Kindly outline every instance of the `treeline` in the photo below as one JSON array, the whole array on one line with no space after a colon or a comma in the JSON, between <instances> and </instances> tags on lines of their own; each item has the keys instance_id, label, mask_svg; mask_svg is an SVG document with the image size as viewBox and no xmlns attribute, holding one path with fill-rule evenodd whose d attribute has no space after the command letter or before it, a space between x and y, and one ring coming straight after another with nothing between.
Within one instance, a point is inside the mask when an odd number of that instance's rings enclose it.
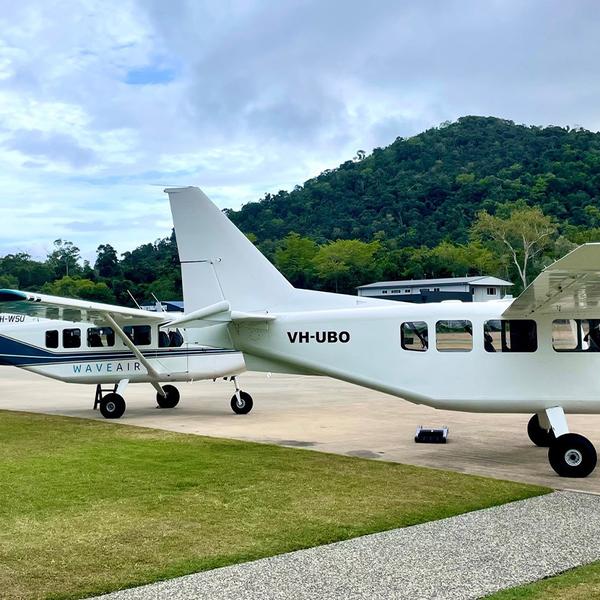
<instances>
[{"instance_id":1,"label":"treeline","mask_svg":"<svg viewBox=\"0 0 600 600\"><path fill-rule=\"evenodd\" d=\"M312 239L293 232L277 243L270 259L296 287L354 293L357 286L379 280L461 276L485 274L515 280L514 292L519 292L543 266L562 256L581 242L600 239L600 231L595 229L586 230L560 225L538 207L532 207L521 201L498 206L495 215L481 210L469 228L469 240L463 244L445 240L434 246L404 247L382 237L368 242L356 239L342 239L319 244ZM118 256L114 248L107 244L99 246L95 263L81 262L79 249L68 241L56 240L52 251L45 261L35 261L29 255L21 253L0 258L0 287L17 288L57 295L131 305L130 292L140 302L153 302L153 295L162 300L182 298L181 279L174 232L170 237L142 246Z\"/></svg>"},{"instance_id":2,"label":"treeline","mask_svg":"<svg viewBox=\"0 0 600 600\"><path fill-rule=\"evenodd\" d=\"M152 293L162 300L178 299L182 297L179 263L174 233L170 237L140 246L131 252L125 252L119 257L115 249L107 243L98 247L94 264L81 260L80 250L71 241L55 240L53 249L44 261L37 261L25 253L10 254L0 258L0 287L36 291L49 294L127 305L133 305L129 292L140 302L153 302Z\"/></svg>"},{"instance_id":3,"label":"treeline","mask_svg":"<svg viewBox=\"0 0 600 600\"><path fill-rule=\"evenodd\" d=\"M289 193L283 191L226 213L269 259L298 287L354 293L357 285L383 280L487 274L513 280L516 294L542 268L582 242L600 240L600 135L581 129L554 127L527 127L497 118L465 117L408 139L399 138L387 148L376 148L370 156L359 150L355 158L306 182ZM175 235L119 255L109 243L99 246L94 264L82 262L77 246L58 239L45 261L36 261L24 253L0 257L0 286L131 305L128 289L139 301L152 302L152 294L163 300L182 297Z\"/></svg>"}]
</instances>

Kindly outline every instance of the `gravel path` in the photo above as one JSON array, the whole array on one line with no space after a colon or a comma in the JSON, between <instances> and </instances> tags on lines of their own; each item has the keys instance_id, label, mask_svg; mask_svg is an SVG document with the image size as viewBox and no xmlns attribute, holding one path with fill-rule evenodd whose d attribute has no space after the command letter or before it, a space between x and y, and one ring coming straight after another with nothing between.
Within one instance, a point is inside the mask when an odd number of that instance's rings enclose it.
<instances>
[{"instance_id":1,"label":"gravel path","mask_svg":"<svg viewBox=\"0 0 600 600\"><path fill-rule=\"evenodd\" d=\"M390 531L238 565L216 569L163 582L101 596L102 600L226 600L317 599L321 600L430 598L441 599L478 598L498 590L533 581L600 558L600 496L568 492L555 493L425 524Z\"/></svg>"}]
</instances>

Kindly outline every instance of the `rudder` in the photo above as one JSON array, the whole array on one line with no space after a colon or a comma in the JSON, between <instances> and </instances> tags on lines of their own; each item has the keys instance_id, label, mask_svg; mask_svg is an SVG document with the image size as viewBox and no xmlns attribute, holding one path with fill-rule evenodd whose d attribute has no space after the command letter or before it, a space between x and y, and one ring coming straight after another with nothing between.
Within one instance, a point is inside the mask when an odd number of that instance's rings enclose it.
<instances>
[{"instance_id":1,"label":"rudder","mask_svg":"<svg viewBox=\"0 0 600 600\"><path fill-rule=\"evenodd\" d=\"M187 313L223 300L229 301L233 309L248 311L265 311L280 303L285 303L294 290L291 285L248 239L209 199L199 188L195 187L169 188L165 190L169 197L181 265L185 308Z\"/></svg>"}]
</instances>

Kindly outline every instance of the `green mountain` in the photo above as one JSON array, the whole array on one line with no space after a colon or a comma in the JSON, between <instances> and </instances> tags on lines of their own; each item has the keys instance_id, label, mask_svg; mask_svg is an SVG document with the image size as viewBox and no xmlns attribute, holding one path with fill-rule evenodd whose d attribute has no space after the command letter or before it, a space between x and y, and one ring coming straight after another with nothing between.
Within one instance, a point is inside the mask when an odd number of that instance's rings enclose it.
<instances>
[{"instance_id":1,"label":"green mountain","mask_svg":"<svg viewBox=\"0 0 600 600\"><path fill-rule=\"evenodd\" d=\"M369 156L345 162L336 169L326 171L290 192L281 191L274 195L268 194L260 201L247 204L238 211L228 211L230 218L244 231L255 235L259 245L268 252L273 242L282 238L292 231L321 243L337 239L395 239L398 246L432 246L445 239L460 242L466 241L469 228L477 211L483 209L493 212L498 204L519 199L542 208L544 212L557 218L560 223L587 228L600 226L600 134L581 129L516 125L513 121L490 117L466 116L454 123L441 125L410 138L399 138L387 148L376 148Z\"/></svg>"}]
</instances>

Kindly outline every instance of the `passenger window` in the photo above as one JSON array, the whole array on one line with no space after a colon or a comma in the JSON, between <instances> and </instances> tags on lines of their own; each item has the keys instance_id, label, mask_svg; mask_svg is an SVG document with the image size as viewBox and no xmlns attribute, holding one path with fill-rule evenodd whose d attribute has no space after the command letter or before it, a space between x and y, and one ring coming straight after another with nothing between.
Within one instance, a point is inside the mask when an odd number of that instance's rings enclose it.
<instances>
[{"instance_id":1,"label":"passenger window","mask_svg":"<svg viewBox=\"0 0 600 600\"><path fill-rule=\"evenodd\" d=\"M128 326L124 327L124 332L136 346L151 345L151 326L147 325L139 325L135 326Z\"/></svg>"},{"instance_id":2,"label":"passenger window","mask_svg":"<svg viewBox=\"0 0 600 600\"><path fill-rule=\"evenodd\" d=\"M427 323L420 321L414 322L406 322L401 324L401 345L403 349L413 351L418 351L422 352L427 350L428 346L428 332Z\"/></svg>"},{"instance_id":3,"label":"passenger window","mask_svg":"<svg viewBox=\"0 0 600 600\"><path fill-rule=\"evenodd\" d=\"M58 348L59 342L59 334L58 330L50 330L45 332L45 344L47 348Z\"/></svg>"},{"instance_id":4,"label":"passenger window","mask_svg":"<svg viewBox=\"0 0 600 600\"><path fill-rule=\"evenodd\" d=\"M471 351L473 346L472 337L472 322L465 320L443 320L436 323L436 346L438 351L447 352L452 352Z\"/></svg>"},{"instance_id":5,"label":"passenger window","mask_svg":"<svg viewBox=\"0 0 600 600\"><path fill-rule=\"evenodd\" d=\"M535 352L537 349L537 331L536 322L532 320L491 320L484 323L484 347L487 352Z\"/></svg>"},{"instance_id":6,"label":"passenger window","mask_svg":"<svg viewBox=\"0 0 600 600\"><path fill-rule=\"evenodd\" d=\"M115 335L113 329L109 327L102 328L90 328L87 332L87 341L88 347L112 347L115 343Z\"/></svg>"},{"instance_id":7,"label":"passenger window","mask_svg":"<svg viewBox=\"0 0 600 600\"><path fill-rule=\"evenodd\" d=\"M586 319L562 319L553 321L552 339L554 351L575 351L600 352L600 320L596 319L584 320Z\"/></svg>"},{"instance_id":8,"label":"passenger window","mask_svg":"<svg viewBox=\"0 0 600 600\"><path fill-rule=\"evenodd\" d=\"M62 336L64 348L79 348L81 345L81 329L65 329Z\"/></svg>"}]
</instances>

